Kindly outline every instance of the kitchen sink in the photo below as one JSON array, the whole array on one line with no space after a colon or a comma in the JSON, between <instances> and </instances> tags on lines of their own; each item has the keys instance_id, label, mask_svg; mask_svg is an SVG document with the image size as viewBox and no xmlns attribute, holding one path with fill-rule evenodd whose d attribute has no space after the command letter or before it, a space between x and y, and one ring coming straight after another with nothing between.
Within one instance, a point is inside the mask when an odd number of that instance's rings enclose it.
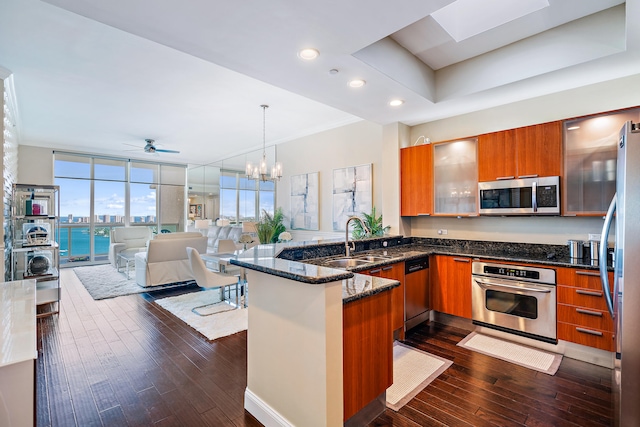
<instances>
[{"instance_id":1,"label":"kitchen sink","mask_svg":"<svg viewBox=\"0 0 640 427\"><path fill-rule=\"evenodd\" d=\"M326 266L342 268L351 267L361 266L366 264L388 260L392 258L388 256L368 255L360 255L358 256L341 258L329 260L324 263Z\"/></svg>"},{"instance_id":2,"label":"kitchen sink","mask_svg":"<svg viewBox=\"0 0 640 427\"><path fill-rule=\"evenodd\" d=\"M365 259L347 258L341 258L337 259L330 260L325 262L325 265L331 267L336 267L340 268L353 267L360 266L371 262L373 262Z\"/></svg>"},{"instance_id":3,"label":"kitchen sink","mask_svg":"<svg viewBox=\"0 0 640 427\"><path fill-rule=\"evenodd\" d=\"M359 256L353 257L360 260L365 260L368 262L375 262L384 261L392 258L388 256L368 255L361 255L363 256Z\"/></svg>"}]
</instances>

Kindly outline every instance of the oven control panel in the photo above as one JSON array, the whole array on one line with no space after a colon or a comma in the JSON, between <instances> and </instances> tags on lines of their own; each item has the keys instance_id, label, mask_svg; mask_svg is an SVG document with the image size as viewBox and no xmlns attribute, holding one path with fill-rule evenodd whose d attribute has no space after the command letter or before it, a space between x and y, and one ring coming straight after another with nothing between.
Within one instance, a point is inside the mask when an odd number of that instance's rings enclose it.
<instances>
[{"instance_id":1,"label":"oven control panel","mask_svg":"<svg viewBox=\"0 0 640 427\"><path fill-rule=\"evenodd\" d=\"M526 266L522 266L481 262L475 261L472 265L472 274L491 277L500 277L517 279L540 283L556 284L556 279L555 270L551 269Z\"/></svg>"}]
</instances>

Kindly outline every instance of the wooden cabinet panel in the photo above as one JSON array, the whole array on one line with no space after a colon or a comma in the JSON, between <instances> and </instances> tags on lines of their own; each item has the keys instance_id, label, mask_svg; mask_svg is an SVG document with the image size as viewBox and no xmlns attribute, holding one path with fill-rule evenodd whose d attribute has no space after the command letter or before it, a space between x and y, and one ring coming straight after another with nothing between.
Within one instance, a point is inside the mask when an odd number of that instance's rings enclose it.
<instances>
[{"instance_id":1,"label":"wooden cabinet panel","mask_svg":"<svg viewBox=\"0 0 640 427\"><path fill-rule=\"evenodd\" d=\"M604 311L607 310L606 302L603 294L601 290L592 290L574 287L557 286L557 301L560 303L592 309L600 310Z\"/></svg>"},{"instance_id":2,"label":"wooden cabinet panel","mask_svg":"<svg viewBox=\"0 0 640 427\"><path fill-rule=\"evenodd\" d=\"M562 122L558 121L513 129L482 135L478 138L479 145L478 158L479 181L492 181L500 179L532 177L539 176L562 176Z\"/></svg>"},{"instance_id":3,"label":"wooden cabinet panel","mask_svg":"<svg viewBox=\"0 0 640 427\"><path fill-rule=\"evenodd\" d=\"M515 130L507 130L478 136L478 180L481 182L502 179L515 178L516 174L516 157Z\"/></svg>"},{"instance_id":4,"label":"wooden cabinet panel","mask_svg":"<svg viewBox=\"0 0 640 427\"><path fill-rule=\"evenodd\" d=\"M471 302L471 259L466 257L444 256L439 255L432 258L430 263L431 285L431 296L432 308L437 311L470 319L472 315Z\"/></svg>"},{"instance_id":5,"label":"wooden cabinet panel","mask_svg":"<svg viewBox=\"0 0 640 427\"><path fill-rule=\"evenodd\" d=\"M614 345L614 323L608 311L598 272L591 270L585 270L566 268L557 268L557 308L558 322L557 333L559 339L609 351L613 351ZM610 286L613 286L613 273L609 273Z\"/></svg>"},{"instance_id":6,"label":"wooden cabinet panel","mask_svg":"<svg viewBox=\"0 0 640 427\"><path fill-rule=\"evenodd\" d=\"M524 127L515 129L516 145L517 177L538 176L560 176L562 168L562 121L553 122Z\"/></svg>"},{"instance_id":7,"label":"wooden cabinet panel","mask_svg":"<svg viewBox=\"0 0 640 427\"><path fill-rule=\"evenodd\" d=\"M562 322L558 322L557 332L558 338L564 340L591 347L602 349L608 351L614 351L614 336L612 332L598 330L578 325L570 324Z\"/></svg>"},{"instance_id":8,"label":"wooden cabinet panel","mask_svg":"<svg viewBox=\"0 0 640 427\"><path fill-rule=\"evenodd\" d=\"M571 286L594 290L598 291L602 291L602 287L599 272L594 270L585 270L566 268L557 268L557 284L565 286ZM612 293L614 281L613 272L608 273L610 290Z\"/></svg>"},{"instance_id":9,"label":"wooden cabinet panel","mask_svg":"<svg viewBox=\"0 0 640 427\"><path fill-rule=\"evenodd\" d=\"M400 329L404 330L404 262L401 262L393 264L375 268L360 273L363 274L396 280L400 282L400 286L396 287L391 290L392 296L392 329L395 330Z\"/></svg>"},{"instance_id":10,"label":"wooden cabinet panel","mask_svg":"<svg viewBox=\"0 0 640 427\"><path fill-rule=\"evenodd\" d=\"M345 304L343 308L343 372L344 394L344 421L355 414L393 384L393 332L391 328L391 291L384 291L377 294Z\"/></svg>"},{"instance_id":11,"label":"wooden cabinet panel","mask_svg":"<svg viewBox=\"0 0 640 427\"><path fill-rule=\"evenodd\" d=\"M400 150L401 209L401 216L409 216L428 215L433 212L433 167L432 162L433 156L432 146L428 144L405 148Z\"/></svg>"},{"instance_id":12,"label":"wooden cabinet panel","mask_svg":"<svg viewBox=\"0 0 640 427\"><path fill-rule=\"evenodd\" d=\"M558 304L557 317L558 321L597 329L605 331L613 332L614 328L613 321L607 311L563 304Z\"/></svg>"}]
</instances>

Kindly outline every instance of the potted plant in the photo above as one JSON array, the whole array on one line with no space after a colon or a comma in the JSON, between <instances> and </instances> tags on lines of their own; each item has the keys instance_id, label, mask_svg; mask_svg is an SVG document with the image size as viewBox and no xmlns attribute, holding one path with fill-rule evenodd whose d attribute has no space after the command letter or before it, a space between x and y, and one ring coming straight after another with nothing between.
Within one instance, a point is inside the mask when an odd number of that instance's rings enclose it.
<instances>
[{"instance_id":1,"label":"potted plant","mask_svg":"<svg viewBox=\"0 0 640 427\"><path fill-rule=\"evenodd\" d=\"M264 210L261 218L256 224L257 234L261 244L271 243L275 243L278 241L278 237L282 232L286 231L284 224L283 225L285 217L281 208L277 208L273 215L270 214Z\"/></svg>"},{"instance_id":2,"label":"potted plant","mask_svg":"<svg viewBox=\"0 0 640 427\"><path fill-rule=\"evenodd\" d=\"M390 226L382 227L382 213L378 217L376 214L376 208L373 206L370 214L362 212L361 214L361 218L369 231L367 233L360 222L354 221L354 225L352 235L353 239L363 239L365 238L383 236L390 228Z\"/></svg>"}]
</instances>

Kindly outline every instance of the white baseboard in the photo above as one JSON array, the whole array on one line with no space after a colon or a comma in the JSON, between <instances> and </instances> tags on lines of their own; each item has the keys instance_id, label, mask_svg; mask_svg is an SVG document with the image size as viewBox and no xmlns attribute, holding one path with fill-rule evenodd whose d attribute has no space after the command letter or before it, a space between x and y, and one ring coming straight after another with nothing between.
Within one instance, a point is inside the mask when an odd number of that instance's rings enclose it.
<instances>
[{"instance_id":1,"label":"white baseboard","mask_svg":"<svg viewBox=\"0 0 640 427\"><path fill-rule=\"evenodd\" d=\"M245 390L245 397L244 408L253 416L266 427L295 427L289 421L263 401L256 395L247 388Z\"/></svg>"}]
</instances>

